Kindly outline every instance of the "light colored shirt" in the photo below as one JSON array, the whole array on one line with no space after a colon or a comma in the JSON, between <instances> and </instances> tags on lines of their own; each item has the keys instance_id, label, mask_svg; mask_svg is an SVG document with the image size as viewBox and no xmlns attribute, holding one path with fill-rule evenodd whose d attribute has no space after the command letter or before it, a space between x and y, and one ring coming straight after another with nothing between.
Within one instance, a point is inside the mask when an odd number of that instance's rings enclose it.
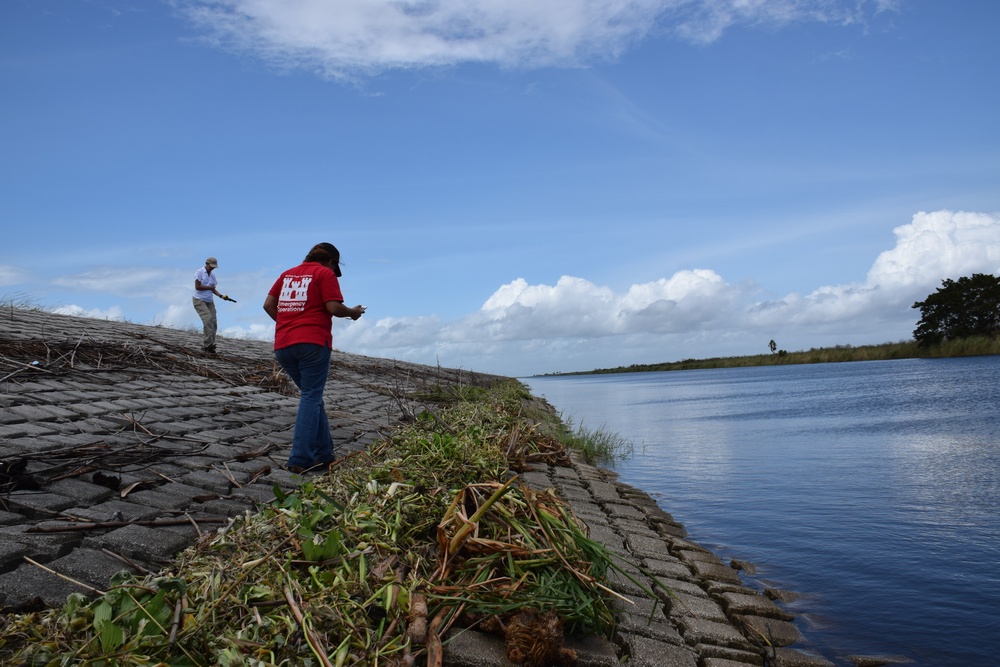
<instances>
[{"instance_id":1,"label":"light colored shirt","mask_svg":"<svg viewBox=\"0 0 1000 667\"><path fill-rule=\"evenodd\" d=\"M204 290L194 290L193 295L194 297L207 302L213 302L213 290L217 284L217 280L215 276L209 273L205 267L201 267L195 274L195 279L201 283L201 285L208 288Z\"/></svg>"}]
</instances>

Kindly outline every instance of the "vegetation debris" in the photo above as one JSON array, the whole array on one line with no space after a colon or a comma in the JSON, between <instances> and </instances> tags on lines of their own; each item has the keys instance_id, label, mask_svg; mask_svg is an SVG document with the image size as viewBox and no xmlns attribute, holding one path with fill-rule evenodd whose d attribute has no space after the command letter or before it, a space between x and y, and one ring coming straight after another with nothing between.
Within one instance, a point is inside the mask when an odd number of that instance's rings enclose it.
<instances>
[{"instance_id":1,"label":"vegetation debris","mask_svg":"<svg viewBox=\"0 0 1000 667\"><path fill-rule=\"evenodd\" d=\"M467 627L504 635L510 659L524 665L572 664L572 652L562 646L563 632L611 634L615 622L608 603L614 594L602 583L610 569L617 569L605 547L589 539L586 528L552 490L528 489L517 473L538 460L560 460L566 453L523 410L529 395L520 383L507 381L487 390L471 391L397 429L388 440L338 462L330 473L308 480L292 494L275 487L276 501L257 514L245 514L180 554L166 571L140 578L122 572L98 598L74 593L61 609L7 616L0 621L0 663L32 665L211 665L261 667L285 665L364 666L440 665L449 637Z\"/></svg>"}]
</instances>

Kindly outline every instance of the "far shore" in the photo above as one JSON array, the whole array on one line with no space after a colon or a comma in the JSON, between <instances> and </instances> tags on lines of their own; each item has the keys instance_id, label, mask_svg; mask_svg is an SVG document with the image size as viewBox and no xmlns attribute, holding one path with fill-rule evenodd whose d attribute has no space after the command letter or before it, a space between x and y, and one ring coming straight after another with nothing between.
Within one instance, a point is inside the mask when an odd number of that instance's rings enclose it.
<instances>
[{"instance_id":1,"label":"far shore","mask_svg":"<svg viewBox=\"0 0 1000 667\"><path fill-rule=\"evenodd\" d=\"M776 349L773 353L741 356L695 359L649 364L636 364L611 368L543 374L535 377L689 370L784 365L907 359L912 358L939 358L992 355L1000 355L1000 337L973 337L946 341L938 345L925 347L913 341L858 346L846 345L792 352Z\"/></svg>"}]
</instances>

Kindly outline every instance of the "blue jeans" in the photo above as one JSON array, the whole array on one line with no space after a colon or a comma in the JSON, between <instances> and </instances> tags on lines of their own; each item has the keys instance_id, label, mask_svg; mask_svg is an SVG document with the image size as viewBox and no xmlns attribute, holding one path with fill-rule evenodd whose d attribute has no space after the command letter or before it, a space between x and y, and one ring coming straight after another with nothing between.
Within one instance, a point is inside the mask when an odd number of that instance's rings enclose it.
<instances>
[{"instance_id":1,"label":"blue jeans","mask_svg":"<svg viewBox=\"0 0 1000 667\"><path fill-rule=\"evenodd\" d=\"M323 395L330 368L331 350L323 345L300 343L276 350L274 354L276 360L291 378L300 391L300 400L295 422L292 449L286 465L307 468L334 460L332 438L323 401Z\"/></svg>"}]
</instances>

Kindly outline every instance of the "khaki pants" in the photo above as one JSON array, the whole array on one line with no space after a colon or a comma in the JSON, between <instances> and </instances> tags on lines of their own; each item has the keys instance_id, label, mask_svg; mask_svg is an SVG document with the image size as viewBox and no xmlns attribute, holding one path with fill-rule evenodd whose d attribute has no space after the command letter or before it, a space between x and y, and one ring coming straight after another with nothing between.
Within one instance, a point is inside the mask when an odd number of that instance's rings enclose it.
<instances>
[{"instance_id":1,"label":"khaki pants","mask_svg":"<svg viewBox=\"0 0 1000 667\"><path fill-rule=\"evenodd\" d=\"M206 350L214 350L216 338L217 324L216 310L214 302L206 301L193 297L193 304L195 309L203 322L203 348Z\"/></svg>"}]
</instances>

